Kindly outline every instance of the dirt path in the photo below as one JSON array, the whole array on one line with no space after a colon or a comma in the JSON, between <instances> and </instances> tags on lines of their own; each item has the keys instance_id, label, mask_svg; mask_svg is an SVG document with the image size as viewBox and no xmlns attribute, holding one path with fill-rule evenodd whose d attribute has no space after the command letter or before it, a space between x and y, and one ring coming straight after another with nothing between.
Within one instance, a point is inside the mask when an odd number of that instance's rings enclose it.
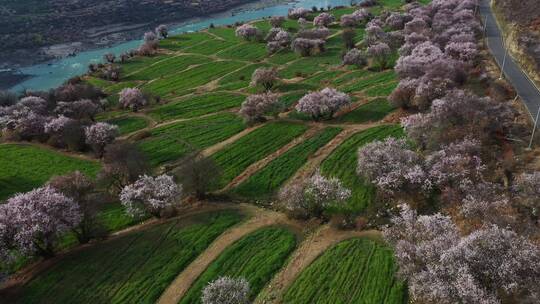
<instances>
[{"instance_id":1,"label":"dirt path","mask_svg":"<svg viewBox=\"0 0 540 304\"><path fill-rule=\"evenodd\" d=\"M227 186L220 190L220 192L224 192L230 189L235 187L240 184L246 180L255 173L266 166L273 160L280 156L295 146L303 142L307 139L315 135L319 131L324 127L321 125L314 125L303 134L290 142L273 153L258 161L251 165L239 175L234 178Z\"/></svg>"},{"instance_id":2,"label":"dirt path","mask_svg":"<svg viewBox=\"0 0 540 304\"><path fill-rule=\"evenodd\" d=\"M275 275L271 282L260 292L254 304L282 303L282 298L287 288L291 285L301 272L304 269L308 266L319 256L328 249L341 241L354 237L359 237L363 236L376 237L380 237L380 232L372 230L368 231L345 231L337 230L327 225L323 226L305 239L291 257L288 264L279 272Z\"/></svg>"},{"instance_id":3,"label":"dirt path","mask_svg":"<svg viewBox=\"0 0 540 304\"><path fill-rule=\"evenodd\" d=\"M187 268L182 271L160 297L157 304L177 304L182 297L188 290L194 282L221 253L232 244L246 235L260 228L273 225L281 225L294 226L299 229L301 229L298 224L289 220L284 214L258 208L248 205L243 205L243 209L254 215L248 221L225 232L219 237L200 255Z\"/></svg>"}]
</instances>

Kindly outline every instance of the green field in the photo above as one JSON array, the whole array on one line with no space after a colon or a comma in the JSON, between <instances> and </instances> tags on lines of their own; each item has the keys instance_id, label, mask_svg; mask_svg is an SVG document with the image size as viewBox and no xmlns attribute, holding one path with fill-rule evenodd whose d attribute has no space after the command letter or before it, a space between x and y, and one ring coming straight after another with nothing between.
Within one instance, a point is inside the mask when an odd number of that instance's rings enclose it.
<instances>
[{"instance_id":1,"label":"green field","mask_svg":"<svg viewBox=\"0 0 540 304\"><path fill-rule=\"evenodd\" d=\"M221 113L207 117L194 119L189 121L174 123L156 128L151 131L151 136L139 142L139 148L146 154L152 165L156 166L161 164L179 159L187 153L191 148L202 149L218 143L230 137L244 129L244 124L241 118L231 113Z\"/></svg>"},{"instance_id":2,"label":"green field","mask_svg":"<svg viewBox=\"0 0 540 304\"><path fill-rule=\"evenodd\" d=\"M143 89L154 94L162 96L173 94L184 94L199 86L226 75L243 66L243 63L235 61L215 61L217 62L206 63L180 73L174 74L168 77L158 79L143 86Z\"/></svg>"},{"instance_id":3,"label":"green field","mask_svg":"<svg viewBox=\"0 0 540 304\"><path fill-rule=\"evenodd\" d=\"M245 198L254 199L263 199L268 198L273 194L299 169L305 164L308 159L333 138L343 130L339 128L328 127L315 135L294 147L282 155L272 161L262 169L253 175L233 190L234 194L240 195Z\"/></svg>"},{"instance_id":4,"label":"green field","mask_svg":"<svg viewBox=\"0 0 540 304\"><path fill-rule=\"evenodd\" d=\"M240 107L241 103L245 100L245 95L219 92L200 95L196 95L182 100L169 103L152 109L148 114L157 121L163 121L184 118L191 118L236 107Z\"/></svg>"},{"instance_id":5,"label":"green field","mask_svg":"<svg viewBox=\"0 0 540 304\"><path fill-rule=\"evenodd\" d=\"M403 131L400 126L394 125L386 125L372 128L355 134L344 142L325 159L321 166L322 173L327 176L339 178L347 188L351 189L352 193L346 208L356 212L360 212L372 205L375 194L375 190L373 186L362 180L356 173L357 161L357 152L359 147L376 140L380 140L390 136L398 137L403 135Z\"/></svg>"},{"instance_id":6,"label":"green field","mask_svg":"<svg viewBox=\"0 0 540 304\"><path fill-rule=\"evenodd\" d=\"M48 271L37 276L21 289L18 303L155 303L161 294L181 271L212 243L211 242L227 229L241 221L243 216L235 211L224 211L210 214L204 214L185 219L180 219L129 234L73 252L63 258L62 262L54 265Z\"/></svg>"},{"instance_id":7,"label":"green field","mask_svg":"<svg viewBox=\"0 0 540 304\"><path fill-rule=\"evenodd\" d=\"M123 116L108 120L107 122L111 124L117 125L119 128L120 134L123 135L131 133L147 127L149 122L144 118L135 116Z\"/></svg>"},{"instance_id":8,"label":"green field","mask_svg":"<svg viewBox=\"0 0 540 304\"><path fill-rule=\"evenodd\" d=\"M307 130L307 126L299 124L282 122L271 122L255 130L219 151L212 156L218 165L222 170L222 174L219 186L224 187L250 165L266 157L302 134Z\"/></svg>"},{"instance_id":9,"label":"green field","mask_svg":"<svg viewBox=\"0 0 540 304\"><path fill-rule=\"evenodd\" d=\"M66 156L58 152L44 148L29 145L7 144L1 144L0 149L0 200L3 200L16 193L29 191L42 185L53 176L66 174L78 170L94 178L101 166L97 162Z\"/></svg>"},{"instance_id":10,"label":"green field","mask_svg":"<svg viewBox=\"0 0 540 304\"><path fill-rule=\"evenodd\" d=\"M201 298L202 290L209 282L214 280L221 276L240 277L244 277L250 284L250 299L253 300L261 290L272 277L284 264L289 255L293 251L296 246L296 239L294 234L284 228L271 227L260 229L248 235L235 243L225 250L220 255L199 277L190 288L179 303L182 304L194 304L201 303L200 298Z\"/></svg>"},{"instance_id":11,"label":"green field","mask_svg":"<svg viewBox=\"0 0 540 304\"><path fill-rule=\"evenodd\" d=\"M128 75L127 79L138 80L149 80L156 79L168 76L172 74L180 72L190 67L191 66L208 62L208 58L203 56L197 55L180 55L182 56L171 57L152 64L148 64L139 70Z\"/></svg>"},{"instance_id":12,"label":"green field","mask_svg":"<svg viewBox=\"0 0 540 304\"><path fill-rule=\"evenodd\" d=\"M396 267L392 250L376 241L363 238L358 238L342 242L325 252L303 271L285 293L283 303L298 304L308 304L315 303L319 304L350 303L404 304L408 303L407 289L404 283L395 278Z\"/></svg>"},{"instance_id":13,"label":"green field","mask_svg":"<svg viewBox=\"0 0 540 304\"><path fill-rule=\"evenodd\" d=\"M381 120L387 115L391 113L395 108L385 99L376 99L366 103L362 105L350 112L343 115L336 120L340 122L353 123L364 123Z\"/></svg>"}]
</instances>

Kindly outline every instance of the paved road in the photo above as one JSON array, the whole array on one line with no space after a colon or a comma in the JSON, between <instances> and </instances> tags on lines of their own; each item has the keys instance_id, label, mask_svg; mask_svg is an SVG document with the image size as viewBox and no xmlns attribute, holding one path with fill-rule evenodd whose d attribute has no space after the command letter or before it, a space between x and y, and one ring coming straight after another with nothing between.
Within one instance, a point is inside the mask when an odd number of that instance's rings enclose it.
<instances>
[{"instance_id":1,"label":"paved road","mask_svg":"<svg viewBox=\"0 0 540 304\"><path fill-rule=\"evenodd\" d=\"M526 106L533 120L535 119L540 106L540 90L538 89L514 60L511 56L507 56L504 69L504 74L514 87ZM505 50L501 32L497 24L490 6L490 0L480 0L480 13L482 16L482 20L487 23L486 30L486 36L488 47L499 65L502 66L505 55Z\"/></svg>"}]
</instances>

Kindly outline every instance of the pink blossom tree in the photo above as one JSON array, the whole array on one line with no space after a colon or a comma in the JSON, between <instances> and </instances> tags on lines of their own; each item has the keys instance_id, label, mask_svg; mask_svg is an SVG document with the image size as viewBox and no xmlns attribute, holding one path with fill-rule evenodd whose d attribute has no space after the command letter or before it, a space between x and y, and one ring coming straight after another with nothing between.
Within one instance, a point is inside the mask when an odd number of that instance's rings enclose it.
<instances>
[{"instance_id":1,"label":"pink blossom tree","mask_svg":"<svg viewBox=\"0 0 540 304\"><path fill-rule=\"evenodd\" d=\"M262 34L260 30L252 25L247 23L237 27L236 32L235 32L237 37L240 37L246 40L255 40L261 37Z\"/></svg>"},{"instance_id":2,"label":"pink blossom tree","mask_svg":"<svg viewBox=\"0 0 540 304\"><path fill-rule=\"evenodd\" d=\"M531 217L537 221L538 221L540 209L540 171L535 171L531 173L522 173L515 179L513 187L513 192L516 199L520 205L525 206L528 210Z\"/></svg>"},{"instance_id":3,"label":"pink blossom tree","mask_svg":"<svg viewBox=\"0 0 540 304\"><path fill-rule=\"evenodd\" d=\"M442 190L446 188L455 189L469 190L473 185L483 181L483 174L486 168L481 159L481 145L480 141L474 139L466 138L466 139L443 146L440 150L429 154L426 158L426 166L428 169L428 174L432 185L437 187Z\"/></svg>"},{"instance_id":4,"label":"pink blossom tree","mask_svg":"<svg viewBox=\"0 0 540 304\"><path fill-rule=\"evenodd\" d=\"M325 40L320 39L295 38L291 45L292 49L299 54L304 57L312 55L318 52L324 52L325 48Z\"/></svg>"},{"instance_id":5,"label":"pink blossom tree","mask_svg":"<svg viewBox=\"0 0 540 304\"><path fill-rule=\"evenodd\" d=\"M386 26L390 27L393 30L403 30L406 22L412 21L412 16L411 16L407 14L402 14L394 12L389 15L388 17L385 21Z\"/></svg>"},{"instance_id":6,"label":"pink blossom tree","mask_svg":"<svg viewBox=\"0 0 540 304\"><path fill-rule=\"evenodd\" d=\"M325 27L317 27L319 28L309 29L303 29L298 32L296 36L296 38L314 39L318 39L325 40L331 33L329 29Z\"/></svg>"},{"instance_id":7,"label":"pink blossom tree","mask_svg":"<svg viewBox=\"0 0 540 304\"><path fill-rule=\"evenodd\" d=\"M495 102L487 97L481 98L469 92L461 90L452 90L445 97L433 101L430 112L411 115L403 120L402 124L409 137L415 141L420 147L431 149L436 149L442 145L461 140L467 137L471 137L481 140L484 144L489 143L494 140L500 134L506 134L511 130L515 112L509 105Z\"/></svg>"},{"instance_id":8,"label":"pink blossom tree","mask_svg":"<svg viewBox=\"0 0 540 304\"><path fill-rule=\"evenodd\" d=\"M399 265L399 274L408 281L409 290L413 299L429 303L500 303L503 298L510 299L514 302L529 301L537 297L539 288L535 281L540 274L540 249L528 240L512 231L492 225L462 237L456 226L449 217L440 214L430 215L419 215L407 206L402 206L401 214L392 219L392 225L384 230L385 239L395 247L395 255Z\"/></svg>"},{"instance_id":9,"label":"pink blossom tree","mask_svg":"<svg viewBox=\"0 0 540 304\"><path fill-rule=\"evenodd\" d=\"M283 16L271 16L269 22L273 28L280 28L286 20L287 19Z\"/></svg>"},{"instance_id":10,"label":"pink blossom tree","mask_svg":"<svg viewBox=\"0 0 540 304\"><path fill-rule=\"evenodd\" d=\"M157 49L159 45L159 40L157 36L154 32L149 31L144 34L143 39L143 44L139 47L138 52L139 55L144 56L150 56L155 54Z\"/></svg>"},{"instance_id":11,"label":"pink blossom tree","mask_svg":"<svg viewBox=\"0 0 540 304\"><path fill-rule=\"evenodd\" d=\"M359 21L356 17L351 14L345 14L340 17L340 25L344 28L352 28L358 26L359 22Z\"/></svg>"},{"instance_id":12,"label":"pink blossom tree","mask_svg":"<svg viewBox=\"0 0 540 304\"><path fill-rule=\"evenodd\" d=\"M99 122L85 128L86 143L91 146L94 151L98 157L102 156L105 148L108 144L112 143L118 135L119 131L117 126L101 122Z\"/></svg>"},{"instance_id":13,"label":"pink blossom tree","mask_svg":"<svg viewBox=\"0 0 540 304\"><path fill-rule=\"evenodd\" d=\"M388 65L390 56L392 53L390 47L385 43L378 43L368 47L367 51L368 55L381 70L385 69Z\"/></svg>"},{"instance_id":14,"label":"pink blossom tree","mask_svg":"<svg viewBox=\"0 0 540 304\"><path fill-rule=\"evenodd\" d=\"M322 13L320 14L314 18L313 23L314 26L319 27L327 27L332 23L335 21L335 17L331 14L327 13Z\"/></svg>"},{"instance_id":15,"label":"pink blossom tree","mask_svg":"<svg viewBox=\"0 0 540 304\"><path fill-rule=\"evenodd\" d=\"M87 99L83 99L78 101L68 102L58 102L56 107L54 111L58 114L74 119L81 120L87 119L91 121L95 121L95 116L100 113L102 109L101 105L91 100Z\"/></svg>"},{"instance_id":16,"label":"pink blossom tree","mask_svg":"<svg viewBox=\"0 0 540 304\"><path fill-rule=\"evenodd\" d=\"M19 106L23 106L29 109L33 112L40 115L47 115L48 113L48 108L47 101L41 97L37 96L28 96L21 98L18 103Z\"/></svg>"},{"instance_id":17,"label":"pink blossom tree","mask_svg":"<svg viewBox=\"0 0 540 304\"><path fill-rule=\"evenodd\" d=\"M81 214L78 205L71 199L58 192L52 188L47 186L24 193L18 194L7 200L4 208L4 216L9 216L9 219L0 220L0 222L7 222L14 230L12 236L16 249L22 253L28 255L37 255L45 257L50 257L54 255L55 246L60 237L66 232L77 226L81 220Z\"/></svg>"},{"instance_id":18,"label":"pink blossom tree","mask_svg":"<svg viewBox=\"0 0 540 304\"><path fill-rule=\"evenodd\" d=\"M155 31L160 38L166 39L167 38L169 33L168 32L168 27L166 25L162 24L155 29Z\"/></svg>"},{"instance_id":19,"label":"pink blossom tree","mask_svg":"<svg viewBox=\"0 0 540 304\"><path fill-rule=\"evenodd\" d=\"M343 58L343 64L346 65L354 65L360 68L361 67L365 66L367 63L367 59L364 53L358 49L354 48L347 52Z\"/></svg>"},{"instance_id":20,"label":"pink blossom tree","mask_svg":"<svg viewBox=\"0 0 540 304\"><path fill-rule=\"evenodd\" d=\"M272 110L276 108L279 103L279 98L277 94L269 93L264 93L262 94L250 95L242 104L239 114L244 118L247 123L252 124L258 122L264 121L264 115Z\"/></svg>"},{"instance_id":21,"label":"pink blossom tree","mask_svg":"<svg viewBox=\"0 0 540 304\"><path fill-rule=\"evenodd\" d=\"M260 67L262 68L258 68L253 72L250 85L252 86L256 86L261 85L266 91L270 91L278 79L278 73L276 68L268 68Z\"/></svg>"},{"instance_id":22,"label":"pink blossom tree","mask_svg":"<svg viewBox=\"0 0 540 304\"><path fill-rule=\"evenodd\" d=\"M280 192L279 197L284 207L290 215L304 218L313 216L321 219L324 215L324 211L329 207L336 204L338 205L343 204L350 198L351 194L350 190L344 187L341 182L336 178L326 178L318 171L311 177L304 181L293 183L284 187Z\"/></svg>"},{"instance_id":23,"label":"pink blossom tree","mask_svg":"<svg viewBox=\"0 0 540 304\"><path fill-rule=\"evenodd\" d=\"M364 40L366 44L370 46L373 45L380 43L386 43L388 40L388 36L387 34L380 26L376 25L371 25L367 27L366 27L365 31Z\"/></svg>"},{"instance_id":24,"label":"pink blossom tree","mask_svg":"<svg viewBox=\"0 0 540 304\"><path fill-rule=\"evenodd\" d=\"M120 194L120 200L122 204L126 209L128 214L134 217L141 216L145 214L150 214L156 217L161 217L162 211L167 208L174 207L179 200L182 194L182 187L176 184L171 176L165 174L155 177L144 175L139 178L136 182L123 188Z\"/></svg>"},{"instance_id":25,"label":"pink blossom tree","mask_svg":"<svg viewBox=\"0 0 540 304\"><path fill-rule=\"evenodd\" d=\"M301 30L302 29L306 29L308 27L309 23L305 18L299 18L298 20L298 24Z\"/></svg>"},{"instance_id":26,"label":"pink blossom tree","mask_svg":"<svg viewBox=\"0 0 540 304\"><path fill-rule=\"evenodd\" d=\"M95 192L95 185L89 178L79 171L77 171L61 176L57 176L50 179L47 185L69 198L77 205L80 212L81 219L79 224L71 229L80 243L87 243L92 238L97 236L98 225L99 225L97 217L101 205L99 202L100 200Z\"/></svg>"},{"instance_id":27,"label":"pink blossom tree","mask_svg":"<svg viewBox=\"0 0 540 304\"><path fill-rule=\"evenodd\" d=\"M44 128L46 133L51 134L60 133L74 121L73 119L72 119L62 115L58 117L53 119L45 124Z\"/></svg>"},{"instance_id":28,"label":"pink blossom tree","mask_svg":"<svg viewBox=\"0 0 540 304\"><path fill-rule=\"evenodd\" d=\"M317 121L323 118L332 118L335 113L345 106L349 105L351 101L350 97L344 93L331 88L326 88L320 91L310 93L301 98L295 108L298 112L306 114L310 116Z\"/></svg>"},{"instance_id":29,"label":"pink blossom tree","mask_svg":"<svg viewBox=\"0 0 540 304\"><path fill-rule=\"evenodd\" d=\"M358 151L358 162L357 171L358 175L375 185L380 190L386 194L393 195L408 194L431 190L431 185L428 174L426 171L424 161L417 153L409 148L405 140L401 139L396 139L391 137L383 141L378 141L370 143L362 147Z\"/></svg>"},{"instance_id":30,"label":"pink blossom tree","mask_svg":"<svg viewBox=\"0 0 540 304\"><path fill-rule=\"evenodd\" d=\"M9 107L0 108L0 127L7 138L12 137L18 139L28 140L35 139L42 139L44 135L44 126L50 119L50 117L36 113L36 112L20 103L19 103Z\"/></svg>"},{"instance_id":31,"label":"pink blossom tree","mask_svg":"<svg viewBox=\"0 0 540 304\"><path fill-rule=\"evenodd\" d=\"M476 46L476 43L468 42L451 42L446 45L445 49L445 53L450 57L454 59L470 65L474 64L479 54L479 52Z\"/></svg>"},{"instance_id":32,"label":"pink blossom tree","mask_svg":"<svg viewBox=\"0 0 540 304\"><path fill-rule=\"evenodd\" d=\"M137 88L124 88L119 94L119 102L123 108L128 109L132 109L136 113L141 107L145 106L148 102L143 93Z\"/></svg>"},{"instance_id":33,"label":"pink blossom tree","mask_svg":"<svg viewBox=\"0 0 540 304\"><path fill-rule=\"evenodd\" d=\"M290 19L294 19L307 18L311 12L310 10L305 8L300 7L298 8L289 9L288 14L288 18Z\"/></svg>"},{"instance_id":34,"label":"pink blossom tree","mask_svg":"<svg viewBox=\"0 0 540 304\"><path fill-rule=\"evenodd\" d=\"M201 300L203 304L249 304L249 296L250 290L249 283L243 278L233 278L225 276L208 283L208 284L203 290Z\"/></svg>"},{"instance_id":35,"label":"pink blossom tree","mask_svg":"<svg viewBox=\"0 0 540 304\"><path fill-rule=\"evenodd\" d=\"M111 64L115 62L116 58L116 56L112 53L107 53L103 55L104 60L109 63L111 63Z\"/></svg>"},{"instance_id":36,"label":"pink blossom tree","mask_svg":"<svg viewBox=\"0 0 540 304\"><path fill-rule=\"evenodd\" d=\"M267 39L268 42L267 45L268 52L272 54L282 49L289 48L291 44L291 36L288 32L281 29L280 29L275 28L270 31L276 29L275 34L273 34L273 37L268 37L271 39Z\"/></svg>"}]
</instances>

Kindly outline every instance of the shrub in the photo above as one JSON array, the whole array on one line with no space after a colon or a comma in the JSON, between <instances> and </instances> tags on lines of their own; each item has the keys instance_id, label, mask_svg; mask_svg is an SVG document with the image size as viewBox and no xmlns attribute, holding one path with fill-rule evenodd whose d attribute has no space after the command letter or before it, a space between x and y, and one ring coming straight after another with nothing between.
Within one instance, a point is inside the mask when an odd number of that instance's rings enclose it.
<instances>
[{"instance_id":1,"label":"shrub","mask_svg":"<svg viewBox=\"0 0 540 304\"><path fill-rule=\"evenodd\" d=\"M243 278L236 279L224 276L208 283L208 285L203 290L201 299L203 304L249 304L249 296L250 290L249 283Z\"/></svg>"}]
</instances>

